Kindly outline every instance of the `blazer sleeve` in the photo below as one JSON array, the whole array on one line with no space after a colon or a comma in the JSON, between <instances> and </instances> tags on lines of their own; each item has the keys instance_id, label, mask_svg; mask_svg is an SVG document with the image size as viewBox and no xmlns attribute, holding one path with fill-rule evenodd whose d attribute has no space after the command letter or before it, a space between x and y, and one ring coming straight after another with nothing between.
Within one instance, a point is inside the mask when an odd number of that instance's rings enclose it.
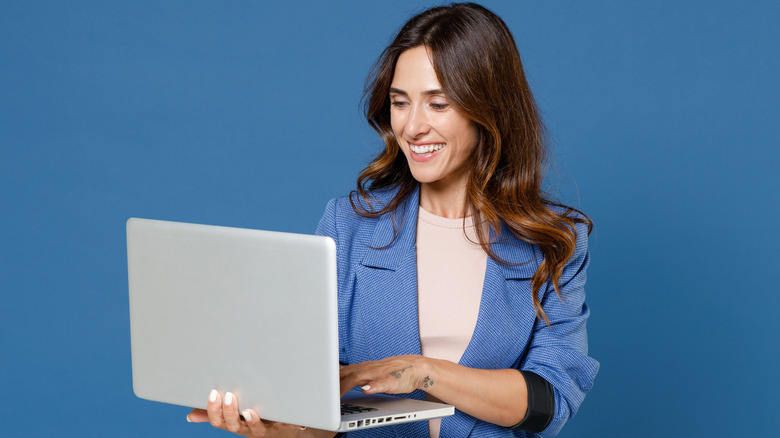
<instances>
[{"instance_id":1,"label":"blazer sleeve","mask_svg":"<svg viewBox=\"0 0 780 438\"><path fill-rule=\"evenodd\" d=\"M315 234L330 237L337 241L335 222L335 209L336 199L331 199L328 203L324 212L316 228Z\"/></svg>"},{"instance_id":2,"label":"blazer sleeve","mask_svg":"<svg viewBox=\"0 0 780 438\"><path fill-rule=\"evenodd\" d=\"M347 259L349 252L344 247L349 244L350 240L348 234L343 231L346 226L348 231L350 226L343 223L345 219L350 216L344 212L344 202L349 205L348 201L344 201L343 198L336 198L329 201L315 231L317 235L330 237L335 241L337 253L337 272L339 293L338 306L339 356L340 363L344 364L349 363L346 353L345 345L348 345L350 337L348 324L346 322L346 310L341 298L345 275L348 271L348 264ZM342 232L338 233L341 228Z\"/></svg>"},{"instance_id":3,"label":"blazer sleeve","mask_svg":"<svg viewBox=\"0 0 780 438\"><path fill-rule=\"evenodd\" d=\"M551 384L554 390L555 410L553 418L541 434L547 436L554 436L560 431L566 421L576 413L586 394L591 389L600 364L588 355L588 345L586 329L586 322L590 312L585 302L585 288L586 272L589 262L589 252L587 246L588 233L585 224L577 224L577 241L574 253L565 266L559 285L561 292L561 299L557 296L552 285L548 285L540 299L543 308L550 321L550 325L538 318L534 324L534 332L527 351L520 365L520 369L534 372Z\"/></svg>"}]
</instances>

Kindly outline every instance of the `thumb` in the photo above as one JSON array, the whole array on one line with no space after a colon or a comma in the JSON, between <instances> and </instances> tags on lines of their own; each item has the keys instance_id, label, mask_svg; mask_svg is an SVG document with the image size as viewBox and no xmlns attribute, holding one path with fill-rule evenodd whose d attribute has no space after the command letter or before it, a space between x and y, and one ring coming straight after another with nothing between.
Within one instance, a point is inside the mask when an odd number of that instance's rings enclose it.
<instances>
[{"instance_id":1,"label":"thumb","mask_svg":"<svg viewBox=\"0 0 780 438\"><path fill-rule=\"evenodd\" d=\"M193 409L187 416L187 421L197 423L204 422L208 422L209 420L208 414L206 410L200 409Z\"/></svg>"}]
</instances>

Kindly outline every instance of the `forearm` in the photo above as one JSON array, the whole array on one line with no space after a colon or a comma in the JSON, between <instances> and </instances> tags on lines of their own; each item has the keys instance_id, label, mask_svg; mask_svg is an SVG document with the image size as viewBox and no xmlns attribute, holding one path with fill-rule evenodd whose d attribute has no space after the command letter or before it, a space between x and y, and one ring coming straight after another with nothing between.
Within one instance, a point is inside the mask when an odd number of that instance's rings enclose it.
<instances>
[{"instance_id":1,"label":"forearm","mask_svg":"<svg viewBox=\"0 0 780 438\"><path fill-rule=\"evenodd\" d=\"M523 375L516 370L510 369L491 370L468 368L449 361L420 357L415 363L420 383L418 387L435 398L454 406L459 410L484 421L507 427L514 426L525 417L528 406L528 390Z\"/></svg>"},{"instance_id":2,"label":"forearm","mask_svg":"<svg viewBox=\"0 0 780 438\"><path fill-rule=\"evenodd\" d=\"M299 437L302 438L332 438L336 436L337 432L321 430L317 429L308 428L300 432Z\"/></svg>"},{"instance_id":3,"label":"forearm","mask_svg":"<svg viewBox=\"0 0 780 438\"><path fill-rule=\"evenodd\" d=\"M378 361L370 361L344 366L340 369L342 395L354 386L360 386L365 394L381 393L396 394L409 393L419 389L467 414L487 422L506 427L516 426L535 432L543 430L555 411L552 389L548 382L533 373L528 373L532 383L530 390L523 373L514 369L500 369L496 370L468 368L448 361L429 358L418 355L391 356ZM529 408L529 391L534 396ZM531 416L525 417L530 410Z\"/></svg>"}]
</instances>

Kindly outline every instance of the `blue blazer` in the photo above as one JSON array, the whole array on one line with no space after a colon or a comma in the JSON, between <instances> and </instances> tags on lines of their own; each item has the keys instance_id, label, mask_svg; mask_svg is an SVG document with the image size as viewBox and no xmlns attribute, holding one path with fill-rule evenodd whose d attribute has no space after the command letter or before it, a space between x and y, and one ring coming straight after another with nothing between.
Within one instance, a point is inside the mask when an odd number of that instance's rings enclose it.
<instances>
[{"instance_id":1,"label":"blue blazer","mask_svg":"<svg viewBox=\"0 0 780 438\"><path fill-rule=\"evenodd\" d=\"M552 384L555 395L555 416L542 435L556 435L567 419L574 415L593 383L599 364L587 355L586 321L590 312L585 304L584 286L589 258L587 247L587 229L579 224L575 253L568 262L559 283L564 299L560 300L551 286L541 288L540 299L551 326L536 317L532 301L530 280L543 258L537 248L516 238L505 227L491 247L500 258L521 265L507 266L488 258L478 319L473 336L459 363L468 367L484 369L520 369L534 372ZM416 250L415 244L419 191L415 191L398 208L395 215L389 213L376 218L361 217L354 212L348 197L330 200L316 232L333 238L337 246L340 361L354 363L407 354L421 354L418 323ZM456 415L442 419L441 437L525 437L538 435L503 427L482 421L456 410ZM348 437L428 437L427 421L416 422L349 433ZM372 192L377 206L391 200L395 190ZM419 390L405 396L424 400L424 393Z\"/></svg>"}]
</instances>

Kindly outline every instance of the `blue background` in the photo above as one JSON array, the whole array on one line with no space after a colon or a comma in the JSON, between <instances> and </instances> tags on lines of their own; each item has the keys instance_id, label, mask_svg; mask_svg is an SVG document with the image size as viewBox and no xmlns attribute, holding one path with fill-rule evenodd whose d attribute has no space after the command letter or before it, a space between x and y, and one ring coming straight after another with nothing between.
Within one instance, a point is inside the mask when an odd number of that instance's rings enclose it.
<instances>
[{"instance_id":1,"label":"blue background","mask_svg":"<svg viewBox=\"0 0 780 438\"><path fill-rule=\"evenodd\" d=\"M0 6L0 340L1 436L223 436L220 431L184 422L187 409L136 399L131 386L124 220L131 216L312 233L328 199L351 191L357 174L381 145L362 118L358 104L367 70L402 22L429 2L111 1L3 1ZM529 78L552 134L556 169L548 182L562 200L584 209L595 221L589 282L591 354L603 364L595 387L561 437L777 435L776 411L780 407L778 290L779 196L780 5L773 1L537 2L486 1L510 26L521 50Z\"/></svg>"}]
</instances>

